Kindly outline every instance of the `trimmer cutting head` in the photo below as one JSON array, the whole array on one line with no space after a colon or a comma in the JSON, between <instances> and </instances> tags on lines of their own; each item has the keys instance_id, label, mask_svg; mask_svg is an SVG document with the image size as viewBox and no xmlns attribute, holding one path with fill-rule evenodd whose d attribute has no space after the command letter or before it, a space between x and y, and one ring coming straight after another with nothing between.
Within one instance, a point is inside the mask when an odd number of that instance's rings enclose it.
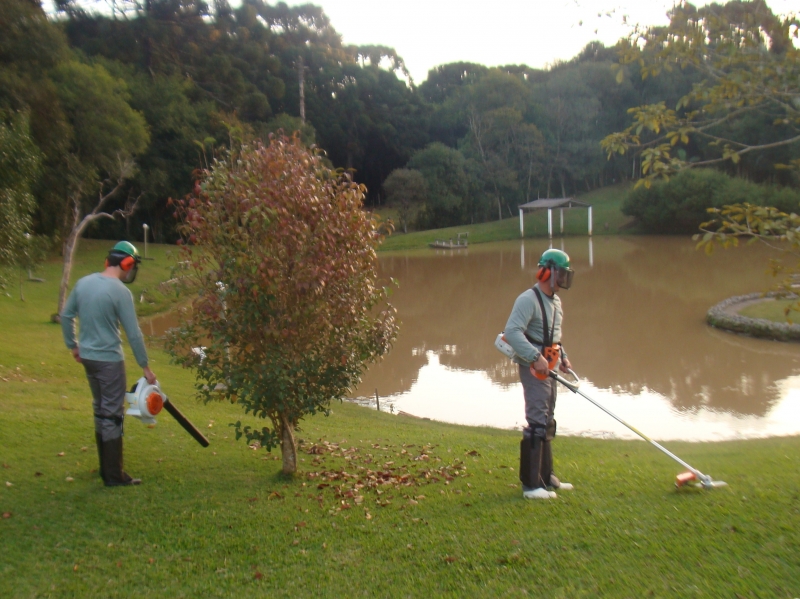
<instances>
[{"instance_id":1,"label":"trimmer cutting head","mask_svg":"<svg viewBox=\"0 0 800 599\"><path fill-rule=\"evenodd\" d=\"M727 483L723 481L714 481L710 476L700 473L696 473L691 471L687 471L677 475L675 485L677 489L689 485L706 489L712 489L716 487L727 486Z\"/></svg>"}]
</instances>

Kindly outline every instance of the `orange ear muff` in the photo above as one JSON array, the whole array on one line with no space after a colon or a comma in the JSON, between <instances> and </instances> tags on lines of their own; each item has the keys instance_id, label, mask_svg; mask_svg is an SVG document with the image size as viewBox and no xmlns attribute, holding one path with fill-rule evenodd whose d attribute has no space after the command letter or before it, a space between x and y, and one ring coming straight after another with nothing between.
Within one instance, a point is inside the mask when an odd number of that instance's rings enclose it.
<instances>
[{"instance_id":1,"label":"orange ear muff","mask_svg":"<svg viewBox=\"0 0 800 599\"><path fill-rule=\"evenodd\" d=\"M106 268L110 267L109 266L109 264L108 259L105 259L104 266Z\"/></svg>"},{"instance_id":2,"label":"orange ear muff","mask_svg":"<svg viewBox=\"0 0 800 599\"><path fill-rule=\"evenodd\" d=\"M120 266L123 271L127 272L132 269L135 263L135 259L131 256L127 256L120 262Z\"/></svg>"},{"instance_id":3,"label":"orange ear muff","mask_svg":"<svg viewBox=\"0 0 800 599\"><path fill-rule=\"evenodd\" d=\"M546 267L539 267L537 274L537 280L544 282L550 278L551 274L551 269Z\"/></svg>"}]
</instances>

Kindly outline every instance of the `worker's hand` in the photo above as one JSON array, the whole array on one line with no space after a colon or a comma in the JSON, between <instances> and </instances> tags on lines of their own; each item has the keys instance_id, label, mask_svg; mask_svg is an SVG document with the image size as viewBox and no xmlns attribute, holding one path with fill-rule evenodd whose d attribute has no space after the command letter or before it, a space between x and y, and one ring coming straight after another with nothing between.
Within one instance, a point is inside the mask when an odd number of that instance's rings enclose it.
<instances>
[{"instance_id":1,"label":"worker's hand","mask_svg":"<svg viewBox=\"0 0 800 599\"><path fill-rule=\"evenodd\" d=\"M81 359L78 346L75 347L70 350L74 359L77 363L82 363L82 359Z\"/></svg>"},{"instance_id":2,"label":"worker's hand","mask_svg":"<svg viewBox=\"0 0 800 599\"><path fill-rule=\"evenodd\" d=\"M149 384L154 385L157 380L156 376L152 370L147 366L143 368L143 373L146 380Z\"/></svg>"},{"instance_id":3,"label":"worker's hand","mask_svg":"<svg viewBox=\"0 0 800 599\"><path fill-rule=\"evenodd\" d=\"M572 368L572 367L571 363L567 357L563 357L563 359L561 360L559 368L561 372L566 373L568 373Z\"/></svg>"},{"instance_id":4,"label":"worker's hand","mask_svg":"<svg viewBox=\"0 0 800 599\"><path fill-rule=\"evenodd\" d=\"M549 371L549 365L547 361L544 356L540 354L539 358L531 364L531 370L532 374L548 375Z\"/></svg>"}]
</instances>

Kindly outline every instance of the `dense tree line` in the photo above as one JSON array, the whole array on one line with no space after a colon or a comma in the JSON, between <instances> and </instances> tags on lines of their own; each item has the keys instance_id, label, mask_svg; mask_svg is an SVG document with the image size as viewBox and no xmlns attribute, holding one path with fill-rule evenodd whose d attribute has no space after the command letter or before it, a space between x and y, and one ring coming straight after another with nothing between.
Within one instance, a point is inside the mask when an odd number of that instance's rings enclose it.
<instances>
[{"instance_id":1,"label":"dense tree line","mask_svg":"<svg viewBox=\"0 0 800 599\"><path fill-rule=\"evenodd\" d=\"M702 81L703 72L689 64L651 76L647 60L627 64L621 78L619 49L592 43L571 60L540 70L517 64L495 69L472 63L453 63L434 68L419 86L412 81L400 56L390 47L345 45L322 9L310 4L295 7L250 0L233 9L225 0L120 0L98 4L75 0L56 0L57 12L47 16L36 0L0 0L0 117L8 127L21 114L40 155L40 175L30 187L36 202L33 218L36 232L66 239L79 217L90 212L111 190L110 209L138 203L136 212L122 220L101 219L87 226L88 235L139 237L146 222L160 242L176 239L169 199L183 197L192 188L195 169L207 167L224 147L246 138L266 138L270 132L301 130L305 142L320 145L335 168L353 169L354 179L368 187L367 204L397 206L402 226L435 227L509 217L519 204L542 197L566 196L640 176L641 156L636 153L606 155L599 142L630 125L628 108L662 103L673 108ZM787 181L772 165L796 158L797 147L782 146L722 167L755 181ZM770 140L778 127L762 114L720 126L718 134ZM720 149L690 140L675 149L686 162L711 160Z\"/></svg>"}]
</instances>

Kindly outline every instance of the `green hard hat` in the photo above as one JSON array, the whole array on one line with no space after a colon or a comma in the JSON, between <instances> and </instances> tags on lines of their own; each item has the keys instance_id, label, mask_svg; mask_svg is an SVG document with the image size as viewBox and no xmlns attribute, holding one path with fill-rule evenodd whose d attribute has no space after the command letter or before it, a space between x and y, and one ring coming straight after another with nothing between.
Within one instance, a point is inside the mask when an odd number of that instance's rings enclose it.
<instances>
[{"instance_id":1,"label":"green hard hat","mask_svg":"<svg viewBox=\"0 0 800 599\"><path fill-rule=\"evenodd\" d=\"M554 267L562 269L569 269L570 265L570 260L568 255L564 251L556 249L547 249L542 255L537 266L550 267Z\"/></svg>"},{"instance_id":2,"label":"green hard hat","mask_svg":"<svg viewBox=\"0 0 800 599\"><path fill-rule=\"evenodd\" d=\"M140 256L137 250L134 245L127 241L120 241L113 247L111 251L117 253L121 253L125 254L134 258L138 261L140 260Z\"/></svg>"}]
</instances>

